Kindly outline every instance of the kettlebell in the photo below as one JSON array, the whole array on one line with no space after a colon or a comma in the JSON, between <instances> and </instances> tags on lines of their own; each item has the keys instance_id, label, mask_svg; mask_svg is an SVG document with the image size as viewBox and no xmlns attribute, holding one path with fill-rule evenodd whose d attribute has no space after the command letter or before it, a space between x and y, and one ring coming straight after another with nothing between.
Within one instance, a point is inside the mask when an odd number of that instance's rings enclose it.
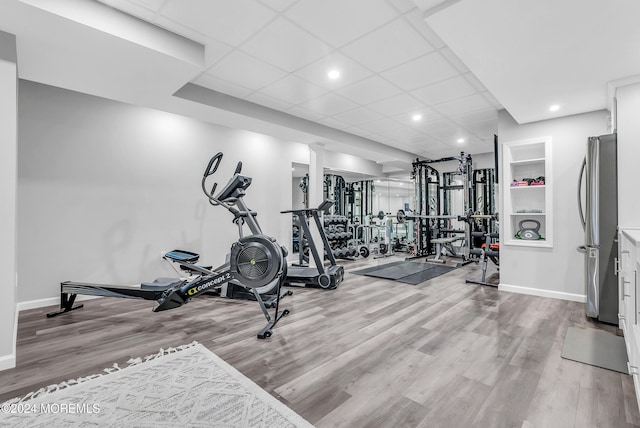
<instances>
[{"instance_id":1,"label":"kettlebell","mask_svg":"<svg viewBox=\"0 0 640 428\"><path fill-rule=\"evenodd\" d=\"M539 232L541 226L539 221L532 219L524 219L519 222L519 230L516 234L516 238L527 240L536 240L541 239ZM534 225L532 226L526 227L527 223Z\"/></svg>"}]
</instances>

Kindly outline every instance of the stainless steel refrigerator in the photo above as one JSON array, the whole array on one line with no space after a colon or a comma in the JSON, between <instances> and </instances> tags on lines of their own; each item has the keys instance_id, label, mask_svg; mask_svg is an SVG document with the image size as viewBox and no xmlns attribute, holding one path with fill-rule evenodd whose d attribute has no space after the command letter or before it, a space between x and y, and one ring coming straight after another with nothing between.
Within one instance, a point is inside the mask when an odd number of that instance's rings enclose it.
<instances>
[{"instance_id":1,"label":"stainless steel refrigerator","mask_svg":"<svg viewBox=\"0 0 640 428\"><path fill-rule=\"evenodd\" d=\"M587 316L607 323L618 324L618 290L615 269L615 260L618 256L617 239L617 141L616 134L588 137L586 157L580 173L578 191L578 200L581 220L585 231L585 244L578 249L585 255L586 311ZM584 210L581 194L585 193ZM583 181L586 187L582 192Z\"/></svg>"}]
</instances>

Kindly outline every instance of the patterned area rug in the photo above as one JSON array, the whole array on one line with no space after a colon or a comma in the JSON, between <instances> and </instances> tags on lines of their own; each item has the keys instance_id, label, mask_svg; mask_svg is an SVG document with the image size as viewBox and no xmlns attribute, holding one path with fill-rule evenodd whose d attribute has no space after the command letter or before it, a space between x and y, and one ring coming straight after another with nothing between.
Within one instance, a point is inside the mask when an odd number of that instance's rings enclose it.
<instances>
[{"instance_id":1,"label":"patterned area rug","mask_svg":"<svg viewBox=\"0 0 640 428\"><path fill-rule=\"evenodd\" d=\"M116 365L101 374L47 387L21 398L0 404L0 426L5 427L155 427L292 427L313 427L309 423L202 345L194 342L192 344L160 351L158 354L129 361L129 367L120 368Z\"/></svg>"}]
</instances>

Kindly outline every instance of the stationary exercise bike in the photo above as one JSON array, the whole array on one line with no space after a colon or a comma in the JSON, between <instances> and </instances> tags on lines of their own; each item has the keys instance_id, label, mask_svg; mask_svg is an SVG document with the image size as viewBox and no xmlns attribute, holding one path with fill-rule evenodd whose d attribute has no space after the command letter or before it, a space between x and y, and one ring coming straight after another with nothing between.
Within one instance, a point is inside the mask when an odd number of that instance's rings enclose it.
<instances>
[{"instance_id":1,"label":"stationary exercise bike","mask_svg":"<svg viewBox=\"0 0 640 428\"><path fill-rule=\"evenodd\" d=\"M210 203L215 206L222 206L232 213L239 232L239 240L233 243L231 247L229 261L216 269L212 269L198 265L199 254L181 250L170 251L162 257L176 264L191 275L186 278L159 278L152 282L128 286L92 284L68 281L61 283L61 301L60 310L46 314L49 318L84 306L74 304L77 294L155 300L158 304L152 311L157 312L176 308L182 306L192 298L214 290L231 281L244 287L254 295L267 321L267 325L258 333L258 338L263 339L272 335L272 329L280 318L289 314L288 310L279 311L280 288L287 277L286 249L278 245L275 239L263 234L256 219L257 213L250 210L243 200L246 190L250 186L252 179L241 174L242 162L238 163L234 174L225 187L216 195L217 182L207 191L207 179L217 171L223 156L221 152L211 158L204 173L201 186ZM274 316L270 315L260 295L271 292L275 287L277 295ZM243 228L246 223L251 233L244 237Z\"/></svg>"}]
</instances>

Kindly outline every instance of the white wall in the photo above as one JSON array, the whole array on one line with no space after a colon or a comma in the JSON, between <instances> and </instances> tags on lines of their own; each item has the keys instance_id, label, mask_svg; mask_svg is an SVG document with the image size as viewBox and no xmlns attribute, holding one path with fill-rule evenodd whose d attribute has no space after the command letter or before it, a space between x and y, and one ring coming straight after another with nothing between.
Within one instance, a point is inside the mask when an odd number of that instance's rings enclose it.
<instances>
[{"instance_id":1,"label":"white wall","mask_svg":"<svg viewBox=\"0 0 640 428\"><path fill-rule=\"evenodd\" d=\"M340 175L340 172L346 172L355 173L372 176L381 176L383 173L383 166L374 162L343 153L333 152L325 150L324 162L323 164L324 168L332 170L335 174Z\"/></svg>"},{"instance_id":2,"label":"white wall","mask_svg":"<svg viewBox=\"0 0 640 428\"><path fill-rule=\"evenodd\" d=\"M214 177L222 187L231 176L238 160L243 162L243 173L254 178L245 198L250 208L258 212L258 219L265 234L273 236L282 244L289 245L291 230L290 216L281 215L280 211L292 208L291 162L309 162L308 148L304 145L281 141L256 133L230 129L146 108L138 107L25 81L20 81L18 169L18 271L21 275L17 301L22 302L59 297L59 282L67 280L121 284L131 284L175 274L160 258L160 252L177 248L199 252L203 263L221 264L237 234L230 214L223 208L210 206L200 188L203 172L210 157L218 151L224 151L223 162Z\"/></svg>"},{"instance_id":3,"label":"white wall","mask_svg":"<svg viewBox=\"0 0 640 428\"><path fill-rule=\"evenodd\" d=\"M0 200L0 278L0 288L1 292L0 307L0 370L15 367L16 356L15 346L17 322L16 299L17 292L16 273L16 191L17 182L16 163L17 139L17 90L18 86L16 58L16 41L15 36L0 31L0 118L2 122L0 129Z\"/></svg>"},{"instance_id":4,"label":"white wall","mask_svg":"<svg viewBox=\"0 0 640 428\"><path fill-rule=\"evenodd\" d=\"M620 226L629 227L640 227L640 202L638 162L640 161L640 122L638 118L640 111L640 84L636 84L618 88L617 92L618 106L617 110L618 116L617 120L618 132L618 185L619 205L618 214Z\"/></svg>"},{"instance_id":5,"label":"white wall","mask_svg":"<svg viewBox=\"0 0 640 428\"><path fill-rule=\"evenodd\" d=\"M518 125L508 113L504 110L499 113L499 139L500 143L550 136L552 140L553 204L554 237L553 248L541 248L521 247L501 245L500 277L501 289L581 301L585 295L584 274L583 276L584 256L575 249L584 243L584 233L579 218L577 202L578 175L586 150L586 143L588 136L607 134L609 113L605 110L522 125Z\"/></svg>"}]
</instances>

